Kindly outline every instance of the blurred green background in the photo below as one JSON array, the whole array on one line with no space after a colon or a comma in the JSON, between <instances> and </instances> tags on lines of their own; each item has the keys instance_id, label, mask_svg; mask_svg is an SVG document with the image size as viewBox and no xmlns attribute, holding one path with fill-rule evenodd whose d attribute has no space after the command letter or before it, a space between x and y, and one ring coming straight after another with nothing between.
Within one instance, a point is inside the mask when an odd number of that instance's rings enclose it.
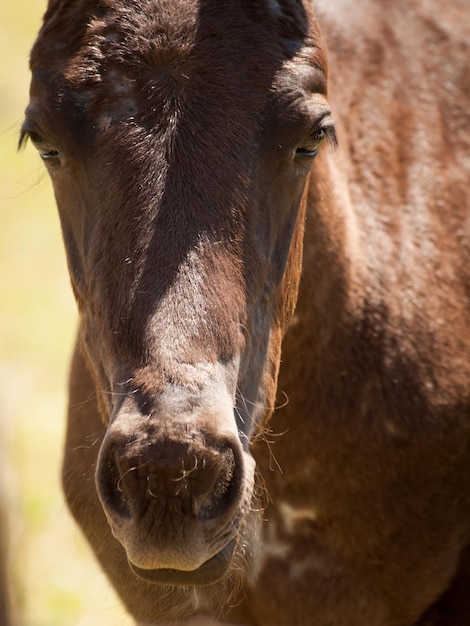
<instances>
[{"instance_id":1,"label":"blurred green background","mask_svg":"<svg viewBox=\"0 0 470 626\"><path fill-rule=\"evenodd\" d=\"M120 607L119 603L70 517L63 500L59 480L66 399L65 393L68 365L76 322L76 310L69 285L56 210L49 182L37 155L30 145L19 154L16 149L23 110L27 103L29 78L28 56L46 6L46 0L18 0L2 3L0 27L0 372L0 478L8 499L10 542L8 567L12 577L18 626L128 626L132 623Z\"/></svg>"}]
</instances>

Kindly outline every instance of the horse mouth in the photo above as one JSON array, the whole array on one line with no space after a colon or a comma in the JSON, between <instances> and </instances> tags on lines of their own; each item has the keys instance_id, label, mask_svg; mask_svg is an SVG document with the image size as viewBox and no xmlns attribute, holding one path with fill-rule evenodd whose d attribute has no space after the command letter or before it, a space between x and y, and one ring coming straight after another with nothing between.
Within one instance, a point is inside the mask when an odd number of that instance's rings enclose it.
<instances>
[{"instance_id":1,"label":"horse mouth","mask_svg":"<svg viewBox=\"0 0 470 626\"><path fill-rule=\"evenodd\" d=\"M139 568L129 561L129 566L132 572L139 578L149 583L176 586L205 586L213 584L217 582L224 577L229 569L237 543L236 537L234 538L218 553L195 570L187 571L167 568L157 569L147 569Z\"/></svg>"}]
</instances>

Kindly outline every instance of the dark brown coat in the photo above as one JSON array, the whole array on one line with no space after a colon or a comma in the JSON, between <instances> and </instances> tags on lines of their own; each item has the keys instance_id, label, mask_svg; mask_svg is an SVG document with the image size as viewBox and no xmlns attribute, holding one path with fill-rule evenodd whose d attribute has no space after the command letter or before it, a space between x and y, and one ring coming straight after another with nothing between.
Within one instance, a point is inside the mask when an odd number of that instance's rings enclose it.
<instances>
[{"instance_id":1,"label":"dark brown coat","mask_svg":"<svg viewBox=\"0 0 470 626\"><path fill-rule=\"evenodd\" d=\"M64 486L69 506L129 611L140 624L164 624L200 615L246 626L470 626L470 448L470 226L468 212L470 161L470 23L466 0L320 1L314 4L292 0L83 0L73 3L51 0L31 58L33 81L24 129L41 153L54 184L74 291L80 308L81 326L71 377L69 422L64 468Z\"/></svg>"}]
</instances>

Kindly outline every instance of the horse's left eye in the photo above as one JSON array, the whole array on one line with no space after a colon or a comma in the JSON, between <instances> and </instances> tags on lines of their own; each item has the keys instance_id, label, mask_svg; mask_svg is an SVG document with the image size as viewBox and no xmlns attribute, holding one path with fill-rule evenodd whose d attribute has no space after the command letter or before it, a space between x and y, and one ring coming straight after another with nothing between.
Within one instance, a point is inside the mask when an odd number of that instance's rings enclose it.
<instances>
[{"instance_id":1,"label":"horse's left eye","mask_svg":"<svg viewBox=\"0 0 470 626\"><path fill-rule=\"evenodd\" d=\"M307 138L296 150L296 155L303 157L314 157L318 154L320 147L323 142L327 137L327 129L320 129L314 133L311 137Z\"/></svg>"}]
</instances>

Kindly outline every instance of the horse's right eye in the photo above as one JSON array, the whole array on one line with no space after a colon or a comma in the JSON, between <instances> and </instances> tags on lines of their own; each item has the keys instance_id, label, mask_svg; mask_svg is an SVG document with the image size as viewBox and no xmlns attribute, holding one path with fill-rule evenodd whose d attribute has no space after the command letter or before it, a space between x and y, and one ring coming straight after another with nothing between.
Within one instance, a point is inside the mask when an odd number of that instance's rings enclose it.
<instances>
[{"instance_id":1,"label":"horse's right eye","mask_svg":"<svg viewBox=\"0 0 470 626\"><path fill-rule=\"evenodd\" d=\"M27 139L31 139L30 140L36 149L37 149L42 160L46 162L51 162L59 158L59 151L40 135L33 131L24 131L20 140L20 145L24 143Z\"/></svg>"},{"instance_id":2,"label":"horse's right eye","mask_svg":"<svg viewBox=\"0 0 470 626\"><path fill-rule=\"evenodd\" d=\"M56 150L52 149L46 151L40 150L39 151L40 156L42 160L47 161L58 158L60 153Z\"/></svg>"}]
</instances>

